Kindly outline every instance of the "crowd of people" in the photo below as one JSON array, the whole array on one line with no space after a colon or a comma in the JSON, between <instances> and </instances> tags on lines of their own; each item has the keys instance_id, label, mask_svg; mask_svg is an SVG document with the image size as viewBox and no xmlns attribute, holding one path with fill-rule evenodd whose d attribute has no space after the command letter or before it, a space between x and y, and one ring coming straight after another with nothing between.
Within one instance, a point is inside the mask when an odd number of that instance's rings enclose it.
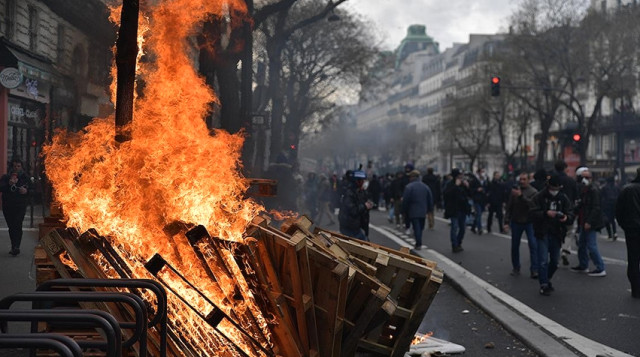
<instances>
[{"instance_id":1,"label":"crowd of people","mask_svg":"<svg viewBox=\"0 0 640 357\"><path fill-rule=\"evenodd\" d=\"M494 171L490 179L483 168L469 174L455 168L442 178L429 167L423 175L410 164L405 165L404 170L378 177L361 170L348 170L343 177L308 174L302 194L304 211L318 224L334 225L337 212L340 233L368 241L369 231L369 211L383 207L387 211L389 223L405 233L414 237L416 251L423 248L423 232L425 228L434 229L435 213L440 210L450 222L449 231L452 253L463 252L463 241L468 226L474 234L481 235L495 230L511 236L511 275L521 275L520 244L523 233L528 238L529 258L528 276L539 281L541 295L549 296L554 290L552 279L559 264L570 265L568 257L573 243L577 246L578 264L569 268L573 272L586 274L592 277L603 277L607 275L605 264L599 251L596 237L598 232L606 230L609 239L615 241L618 237L616 221L625 229L628 255L628 275L634 297L640 297L640 176L624 188L626 195L620 196L621 188L614 176L595 178L587 167L577 168L574 179L566 174L567 166L563 161L557 161L551 171L539 170L534 173L523 172L507 175Z\"/></svg>"}]
</instances>

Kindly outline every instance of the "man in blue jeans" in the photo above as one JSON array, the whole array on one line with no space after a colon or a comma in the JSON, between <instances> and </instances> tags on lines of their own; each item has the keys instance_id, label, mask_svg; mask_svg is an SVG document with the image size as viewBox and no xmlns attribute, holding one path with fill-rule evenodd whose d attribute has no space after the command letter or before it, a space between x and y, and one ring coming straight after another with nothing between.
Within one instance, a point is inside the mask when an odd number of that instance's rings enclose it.
<instances>
[{"instance_id":1,"label":"man in blue jeans","mask_svg":"<svg viewBox=\"0 0 640 357\"><path fill-rule=\"evenodd\" d=\"M453 169L451 174L452 178L448 183L444 191L445 217L451 219L450 237L452 246L452 251L455 253L463 251L461 244L464 237L466 216L470 213L469 198L469 183L463 179L463 175L459 169Z\"/></svg>"},{"instance_id":2,"label":"man in blue jeans","mask_svg":"<svg viewBox=\"0 0 640 357\"><path fill-rule=\"evenodd\" d=\"M532 198L533 207L530 213L534 228L534 234L537 240L538 264L539 262L538 278L540 285L540 295L549 296L554 289L551 279L557 269L561 245L567 231L567 225L572 224L574 216L573 205L565 194L560 192L561 184L558 175L552 175L547 181L546 187Z\"/></svg>"},{"instance_id":3,"label":"man in blue jeans","mask_svg":"<svg viewBox=\"0 0 640 357\"><path fill-rule=\"evenodd\" d=\"M589 276L596 277L604 277L606 274L604 263L598 249L596 238L596 232L604 227L604 223L602 217L599 189L592 185L592 174L586 169L582 174L579 205L575 208L578 214L578 225L580 229L580 234L578 240L578 251L579 265L571 268L571 271L581 273L588 273ZM594 262L595 269L591 271L588 270L589 258Z\"/></svg>"},{"instance_id":4,"label":"man in blue jeans","mask_svg":"<svg viewBox=\"0 0 640 357\"><path fill-rule=\"evenodd\" d=\"M530 276L533 280L538 278L538 271L537 242L533 232L533 225L529 216L529 212L532 208L533 204L532 199L537 193L536 189L530 185L528 174L525 171L518 176L518 183L513 185L511 189L511 194L507 202L504 231L510 228L511 234L511 252L512 270L511 275L516 276L520 275L520 243L523 232L526 233L530 256Z\"/></svg>"},{"instance_id":5,"label":"man in blue jeans","mask_svg":"<svg viewBox=\"0 0 640 357\"><path fill-rule=\"evenodd\" d=\"M410 221L413 228L415 239L415 249L418 250L422 249L422 233L424 229L426 217L429 212L433 212L433 198L430 188L420 180L420 172L417 170L412 170L409 174L409 184L405 187L402 200L403 214Z\"/></svg>"}]
</instances>

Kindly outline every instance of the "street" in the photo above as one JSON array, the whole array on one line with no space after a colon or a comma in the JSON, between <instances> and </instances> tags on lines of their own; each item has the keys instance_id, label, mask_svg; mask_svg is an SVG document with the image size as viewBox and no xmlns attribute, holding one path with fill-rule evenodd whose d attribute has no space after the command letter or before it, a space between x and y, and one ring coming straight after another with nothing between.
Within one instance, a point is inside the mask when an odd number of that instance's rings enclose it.
<instances>
[{"instance_id":1,"label":"street","mask_svg":"<svg viewBox=\"0 0 640 357\"><path fill-rule=\"evenodd\" d=\"M577 260L576 251L572 252L569 266L560 266L552 280L556 291L549 297L538 294L538 282L524 273L518 277L511 276L510 249L510 236L496 233L477 235L467 230L463 244L464 252L451 253L447 220L441 219L442 213L438 211L434 231L425 230L423 242L428 248L413 252L426 257L441 256L457 264L464 275L473 275L490 287L495 287L489 293L513 310L540 326L559 341L564 340L575 349L587 355L589 351L607 350L603 345L614 349L608 355L640 355L640 344L635 337L640 317L640 310L637 300L631 298L630 289L626 274L626 249L623 237L614 242L598 239L599 248L604 258L608 275L603 279L570 272L568 267L576 265ZM372 210L370 236L372 241L394 247L404 246L413 247L413 240L387 221L386 212ZM524 240L520 248L523 273L528 266L528 246ZM426 317L437 309L438 296ZM455 272L444 268L445 278ZM464 340L451 340L464 346ZM434 336L439 337L437 329Z\"/></svg>"}]
</instances>

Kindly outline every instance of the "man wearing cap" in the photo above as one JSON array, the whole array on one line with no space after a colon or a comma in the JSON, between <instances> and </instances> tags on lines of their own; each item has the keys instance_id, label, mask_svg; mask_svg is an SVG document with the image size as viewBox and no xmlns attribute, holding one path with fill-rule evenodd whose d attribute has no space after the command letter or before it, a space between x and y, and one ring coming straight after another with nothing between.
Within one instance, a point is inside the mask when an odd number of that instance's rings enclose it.
<instances>
[{"instance_id":1,"label":"man wearing cap","mask_svg":"<svg viewBox=\"0 0 640 357\"><path fill-rule=\"evenodd\" d=\"M554 289L550 280L557 269L560 252L561 243L567 231L567 225L573 223L573 205L565 194L561 192L561 183L557 175L552 175L548 180L545 188L534 196L532 200L533 206L530 212L533 224L534 234L536 238L539 268L538 273L538 278L540 285L539 291L541 295L549 296Z\"/></svg>"},{"instance_id":2,"label":"man wearing cap","mask_svg":"<svg viewBox=\"0 0 640 357\"><path fill-rule=\"evenodd\" d=\"M511 186L511 193L506 206L505 224L504 229L506 230L510 228L511 234L511 251L512 271L511 275L516 276L520 275L520 242L523 233L526 233L530 255L530 277L534 279L538 278L538 272L539 268L538 263L537 240L534 235L533 226L529 213L533 205L532 199L538 192L529 182L529 178L527 172L522 172L518 177L518 183ZM546 181L546 176L542 180Z\"/></svg>"},{"instance_id":3,"label":"man wearing cap","mask_svg":"<svg viewBox=\"0 0 640 357\"><path fill-rule=\"evenodd\" d=\"M602 218L602 214L599 190L592 184L592 175L586 167L581 173L581 184L579 198L576 208L578 215L578 227L580 231L578 241L578 251L579 265L571 268L572 272L584 272L593 277L602 277L606 276L605 266L602 258L598 250L596 232L603 228L604 224ZM589 258L594 262L595 269L591 271L588 270Z\"/></svg>"},{"instance_id":4,"label":"man wearing cap","mask_svg":"<svg viewBox=\"0 0 640 357\"><path fill-rule=\"evenodd\" d=\"M403 211L408 220L411 222L415 238L415 249L418 250L422 249L422 233L424 229L427 213L433 212L433 200L432 193L429 187L420 180L420 172L417 170L412 170L409 174L409 183L405 188L402 200Z\"/></svg>"},{"instance_id":5,"label":"man wearing cap","mask_svg":"<svg viewBox=\"0 0 640 357\"><path fill-rule=\"evenodd\" d=\"M452 178L448 183L444 190L445 218L451 219L450 236L452 247L452 251L455 253L463 251L461 244L464 237L466 217L471 211L469 204L469 185L467 181L463 179L463 173L458 169L453 169L451 173Z\"/></svg>"},{"instance_id":6,"label":"man wearing cap","mask_svg":"<svg viewBox=\"0 0 640 357\"><path fill-rule=\"evenodd\" d=\"M616 219L625 232L625 237L627 249L627 276L631 285L632 298L640 298L640 168L639 168L635 179L629 184L624 187L618 198L616 205Z\"/></svg>"},{"instance_id":7,"label":"man wearing cap","mask_svg":"<svg viewBox=\"0 0 640 357\"><path fill-rule=\"evenodd\" d=\"M342 195L339 215L340 233L352 237L364 240L368 240L363 228L364 218L368 215L368 211L373 207L373 202L366 200L365 196L359 193L362 189L366 176L365 171L353 171L347 178L349 181Z\"/></svg>"}]
</instances>

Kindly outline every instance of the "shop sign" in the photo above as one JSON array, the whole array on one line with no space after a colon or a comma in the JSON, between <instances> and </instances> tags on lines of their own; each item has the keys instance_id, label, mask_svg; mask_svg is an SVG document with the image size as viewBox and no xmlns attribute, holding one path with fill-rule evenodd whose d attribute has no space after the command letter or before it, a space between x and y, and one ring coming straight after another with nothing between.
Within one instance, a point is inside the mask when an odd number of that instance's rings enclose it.
<instances>
[{"instance_id":1,"label":"shop sign","mask_svg":"<svg viewBox=\"0 0 640 357\"><path fill-rule=\"evenodd\" d=\"M17 69L12 67L4 68L0 73L0 82L5 88L12 89L17 88L22 82L23 77L21 72Z\"/></svg>"},{"instance_id":2,"label":"shop sign","mask_svg":"<svg viewBox=\"0 0 640 357\"><path fill-rule=\"evenodd\" d=\"M34 97L34 99L38 99L38 81L34 79L27 79L25 82L26 90L27 88L27 93Z\"/></svg>"}]
</instances>

